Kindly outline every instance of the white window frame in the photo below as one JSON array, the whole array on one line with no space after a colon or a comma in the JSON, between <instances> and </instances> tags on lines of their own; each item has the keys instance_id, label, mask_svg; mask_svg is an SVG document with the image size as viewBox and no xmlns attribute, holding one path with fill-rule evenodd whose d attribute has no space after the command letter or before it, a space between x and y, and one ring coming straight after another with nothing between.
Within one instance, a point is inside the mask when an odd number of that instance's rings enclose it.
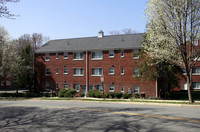
<instances>
[{"instance_id":1,"label":"white window frame","mask_svg":"<svg viewBox=\"0 0 200 132\"><path fill-rule=\"evenodd\" d=\"M59 89L59 85L57 81L56 84L56 89Z\"/></svg>"},{"instance_id":2,"label":"white window frame","mask_svg":"<svg viewBox=\"0 0 200 132\"><path fill-rule=\"evenodd\" d=\"M79 92L80 90L80 85L78 84L73 84L73 89L77 91L75 92Z\"/></svg>"},{"instance_id":3,"label":"white window frame","mask_svg":"<svg viewBox=\"0 0 200 132\"><path fill-rule=\"evenodd\" d=\"M200 75L200 67L195 67L194 69L193 67L192 75Z\"/></svg>"},{"instance_id":4,"label":"white window frame","mask_svg":"<svg viewBox=\"0 0 200 132\"><path fill-rule=\"evenodd\" d=\"M198 46L198 39L195 39L193 44L194 46Z\"/></svg>"},{"instance_id":5,"label":"white window frame","mask_svg":"<svg viewBox=\"0 0 200 132\"><path fill-rule=\"evenodd\" d=\"M49 76L50 75L50 71L49 68L45 68L45 76Z\"/></svg>"},{"instance_id":6,"label":"white window frame","mask_svg":"<svg viewBox=\"0 0 200 132\"><path fill-rule=\"evenodd\" d=\"M60 58L59 57L58 52L56 52L56 59Z\"/></svg>"},{"instance_id":7,"label":"white window frame","mask_svg":"<svg viewBox=\"0 0 200 132\"><path fill-rule=\"evenodd\" d=\"M109 85L109 92L114 92L115 90L115 89L114 85Z\"/></svg>"},{"instance_id":8,"label":"white window frame","mask_svg":"<svg viewBox=\"0 0 200 132\"><path fill-rule=\"evenodd\" d=\"M63 84L63 88L68 89L68 85L65 81Z\"/></svg>"},{"instance_id":9,"label":"white window frame","mask_svg":"<svg viewBox=\"0 0 200 132\"><path fill-rule=\"evenodd\" d=\"M56 74L60 73L59 72L59 69L57 67L56 69Z\"/></svg>"},{"instance_id":10,"label":"white window frame","mask_svg":"<svg viewBox=\"0 0 200 132\"><path fill-rule=\"evenodd\" d=\"M45 61L50 61L50 57L49 53L45 53Z\"/></svg>"},{"instance_id":11,"label":"white window frame","mask_svg":"<svg viewBox=\"0 0 200 132\"><path fill-rule=\"evenodd\" d=\"M121 55L119 56L124 57L124 50L121 50Z\"/></svg>"},{"instance_id":12,"label":"white window frame","mask_svg":"<svg viewBox=\"0 0 200 132\"><path fill-rule=\"evenodd\" d=\"M102 60L103 59L103 55L102 51L91 51L91 60ZM96 58L98 57L93 58L93 53L96 54L97 53L101 54L101 58Z\"/></svg>"},{"instance_id":13,"label":"white window frame","mask_svg":"<svg viewBox=\"0 0 200 132\"><path fill-rule=\"evenodd\" d=\"M84 60L84 53L82 52L74 52L73 54L73 60ZM77 54L78 56L78 58L74 58L76 56L74 54ZM82 53L82 57L81 59L81 55Z\"/></svg>"},{"instance_id":14,"label":"white window frame","mask_svg":"<svg viewBox=\"0 0 200 132\"><path fill-rule=\"evenodd\" d=\"M64 74L68 74L68 68L64 66L63 70L63 74ZM66 73L65 72L66 70Z\"/></svg>"},{"instance_id":15,"label":"white window frame","mask_svg":"<svg viewBox=\"0 0 200 132\"><path fill-rule=\"evenodd\" d=\"M110 67L112 68L109 68L109 75L114 75L115 71L114 72L114 67Z\"/></svg>"},{"instance_id":16,"label":"white window frame","mask_svg":"<svg viewBox=\"0 0 200 132\"><path fill-rule=\"evenodd\" d=\"M139 94L139 86L134 86L133 89L133 93L135 94ZM136 93L136 91L137 91L137 92Z\"/></svg>"},{"instance_id":17,"label":"white window frame","mask_svg":"<svg viewBox=\"0 0 200 132\"><path fill-rule=\"evenodd\" d=\"M102 76L103 74L103 68L96 68L91 68L91 76ZM97 70L98 74L94 74L93 73L93 69L98 70L98 72ZM100 75L100 69L101 69L102 73ZM96 71L94 72L96 73Z\"/></svg>"},{"instance_id":18,"label":"white window frame","mask_svg":"<svg viewBox=\"0 0 200 132\"><path fill-rule=\"evenodd\" d=\"M121 75L124 75L124 69L125 68L121 67ZM122 71L123 71L123 72L122 73Z\"/></svg>"},{"instance_id":19,"label":"white window frame","mask_svg":"<svg viewBox=\"0 0 200 132\"><path fill-rule=\"evenodd\" d=\"M135 77L139 77L139 70L136 66L134 69L133 67L133 76ZM135 71L136 69L137 71L138 72ZM136 73L137 73L137 74L136 75Z\"/></svg>"},{"instance_id":20,"label":"white window frame","mask_svg":"<svg viewBox=\"0 0 200 132\"><path fill-rule=\"evenodd\" d=\"M139 49L134 49L133 52L133 59L139 59Z\"/></svg>"},{"instance_id":21,"label":"white window frame","mask_svg":"<svg viewBox=\"0 0 200 132\"><path fill-rule=\"evenodd\" d=\"M200 88L200 82L192 82L192 89L197 90L199 90Z\"/></svg>"},{"instance_id":22,"label":"white window frame","mask_svg":"<svg viewBox=\"0 0 200 132\"><path fill-rule=\"evenodd\" d=\"M182 68L182 74L185 75L186 75L186 69L184 68Z\"/></svg>"},{"instance_id":23,"label":"white window frame","mask_svg":"<svg viewBox=\"0 0 200 132\"><path fill-rule=\"evenodd\" d=\"M132 92L131 88L127 88L129 89L127 90L128 94L132 94Z\"/></svg>"},{"instance_id":24,"label":"white window frame","mask_svg":"<svg viewBox=\"0 0 200 132\"><path fill-rule=\"evenodd\" d=\"M73 72L73 76L84 76L84 69L82 68L73 68ZM74 70L77 70L79 74L75 74L75 71ZM81 72L82 69L82 74Z\"/></svg>"},{"instance_id":25,"label":"white window frame","mask_svg":"<svg viewBox=\"0 0 200 132\"><path fill-rule=\"evenodd\" d=\"M49 82L45 82L45 90L50 90L50 83Z\"/></svg>"},{"instance_id":26,"label":"white window frame","mask_svg":"<svg viewBox=\"0 0 200 132\"><path fill-rule=\"evenodd\" d=\"M63 52L63 59L68 59L68 52Z\"/></svg>"},{"instance_id":27,"label":"white window frame","mask_svg":"<svg viewBox=\"0 0 200 132\"><path fill-rule=\"evenodd\" d=\"M182 90L187 90L187 83L186 82L182 82Z\"/></svg>"},{"instance_id":28,"label":"white window frame","mask_svg":"<svg viewBox=\"0 0 200 132\"><path fill-rule=\"evenodd\" d=\"M114 58L114 54L115 56L114 50L109 50L109 58Z\"/></svg>"}]
</instances>

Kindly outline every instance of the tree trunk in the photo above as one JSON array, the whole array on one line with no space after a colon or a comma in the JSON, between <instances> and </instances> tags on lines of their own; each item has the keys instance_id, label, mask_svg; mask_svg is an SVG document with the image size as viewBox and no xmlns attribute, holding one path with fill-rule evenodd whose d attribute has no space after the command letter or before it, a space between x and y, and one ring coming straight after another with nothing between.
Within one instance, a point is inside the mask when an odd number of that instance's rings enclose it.
<instances>
[{"instance_id":1,"label":"tree trunk","mask_svg":"<svg viewBox=\"0 0 200 132\"><path fill-rule=\"evenodd\" d=\"M192 83L192 70L187 77L187 87L188 93L189 103L193 103L194 101L192 97L191 91Z\"/></svg>"}]
</instances>

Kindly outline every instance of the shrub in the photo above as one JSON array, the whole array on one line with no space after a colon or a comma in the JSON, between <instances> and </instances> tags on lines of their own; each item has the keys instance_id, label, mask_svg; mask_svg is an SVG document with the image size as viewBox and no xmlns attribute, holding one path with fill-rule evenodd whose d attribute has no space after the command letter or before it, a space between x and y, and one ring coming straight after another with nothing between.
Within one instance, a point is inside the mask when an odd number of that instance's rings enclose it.
<instances>
[{"instance_id":1,"label":"shrub","mask_svg":"<svg viewBox=\"0 0 200 132\"><path fill-rule=\"evenodd\" d=\"M58 97L64 97L64 95L67 90L65 88L61 88L63 89L60 89L58 93Z\"/></svg>"},{"instance_id":2,"label":"shrub","mask_svg":"<svg viewBox=\"0 0 200 132\"><path fill-rule=\"evenodd\" d=\"M86 94L82 93L81 92L80 97L84 97L85 95Z\"/></svg>"},{"instance_id":3,"label":"shrub","mask_svg":"<svg viewBox=\"0 0 200 132\"><path fill-rule=\"evenodd\" d=\"M104 94L104 96L105 98L109 98L110 94L108 93L106 94Z\"/></svg>"},{"instance_id":4,"label":"shrub","mask_svg":"<svg viewBox=\"0 0 200 132\"><path fill-rule=\"evenodd\" d=\"M109 94L111 98L115 98L115 93L114 92L110 92Z\"/></svg>"},{"instance_id":5,"label":"shrub","mask_svg":"<svg viewBox=\"0 0 200 132\"><path fill-rule=\"evenodd\" d=\"M100 98L104 97L103 96L103 94L100 90L96 90L95 93L95 97Z\"/></svg>"},{"instance_id":6,"label":"shrub","mask_svg":"<svg viewBox=\"0 0 200 132\"><path fill-rule=\"evenodd\" d=\"M65 91L64 96L65 97L74 97L74 94L77 92L75 90L69 89Z\"/></svg>"},{"instance_id":7,"label":"shrub","mask_svg":"<svg viewBox=\"0 0 200 132\"><path fill-rule=\"evenodd\" d=\"M131 98L130 97L131 95L126 93L123 93L122 97L125 99Z\"/></svg>"},{"instance_id":8,"label":"shrub","mask_svg":"<svg viewBox=\"0 0 200 132\"><path fill-rule=\"evenodd\" d=\"M133 94L132 97L136 99L140 97L139 96L138 94Z\"/></svg>"},{"instance_id":9,"label":"shrub","mask_svg":"<svg viewBox=\"0 0 200 132\"><path fill-rule=\"evenodd\" d=\"M115 97L117 98L121 98L123 94L124 93L115 93Z\"/></svg>"},{"instance_id":10,"label":"shrub","mask_svg":"<svg viewBox=\"0 0 200 132\"><path fill-rule=\"evenodd\" d=\"M95 89L91 90L87 93L87 97L94 97L101 98L103 95L101 91L99 90L93 90Z\"/></svg>"}]
</instances>

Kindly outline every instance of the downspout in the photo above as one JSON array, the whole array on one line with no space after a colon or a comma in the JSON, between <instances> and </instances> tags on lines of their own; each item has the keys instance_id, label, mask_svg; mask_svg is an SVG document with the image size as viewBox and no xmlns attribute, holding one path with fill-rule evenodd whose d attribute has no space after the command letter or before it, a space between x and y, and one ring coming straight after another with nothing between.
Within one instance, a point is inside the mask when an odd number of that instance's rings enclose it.
<instances>
[{"instance_id":1,"label":"downspout","mask_svg":"<svg viewBox=\"0 0 200 132\"><path fill-rule=\"evenodd\" d=\"M36 92L35 87L35 52L33 50L32 54L33 52L33 77L34 75L33 82L33 88L34 92Z\"/></svg>"},{"instance_id":2,"label":"downspout","mask_svg":"<svg viewBox=\"0 0 200 132\"><path fill-rule=\"evenodd\" d=\"M156 97L158 97L158 87L157 76L156 79Z\"/></svg>"},{"instance_id":3,"label":"downspout","mask_svg":"<svg viewBox=\"0 0 200 132\"><path fill-rule=\"evenodd\" d=\"M88 51L86 49L86 85L85 98L88 92Z\"/></svg>"}]
</instances>

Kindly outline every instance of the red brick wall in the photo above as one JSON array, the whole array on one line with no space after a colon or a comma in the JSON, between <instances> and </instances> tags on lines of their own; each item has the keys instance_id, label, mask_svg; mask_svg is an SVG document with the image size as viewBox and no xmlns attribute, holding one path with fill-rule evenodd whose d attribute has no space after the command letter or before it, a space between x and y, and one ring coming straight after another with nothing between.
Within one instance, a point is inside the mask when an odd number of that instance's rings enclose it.
<instances>
[{"instance_id":1,"label":"red brick wall","mask_svg":"<svg viewBox=\"0 0 200 132\"><path fill-rule=\"evenodd\" d=\"M133 68L138 66L137 65L139 60L138 59L134 60L132 50L125 50L124 53L124 57L121 57L121 53L120 50L116 50L114 58L109 58L108 55L108 51L103 51L103 59L101 60L91 60L91 52L88 52L88 74L89 84L87 85L93 85L95 89L97 84L101 85L100 77L98 76L91 76L91 68L103 68L104 82L104 86L105 92L109 92L109 85L114 85L115 91L116 92L121 92L121 87L124 86L126 94L129 87L132 91L133 93L133 86L139 86L139 93L144 92L145 92L146 96L156 97L156 81L142 82L137 78L133 78ZM45 90L45 82L47 81L51 82L51 87L55 87L56 82L60 83L59 84L59 89L63 88L63 84L65 80L69 87L69 88L73 88L73 84L86 85L86 52L84 52L84 60L73 60L73 53L69 51L68 55L68 59L63 59L63 54L59 52L59 59L56 59L56 53L51 53L50 56L50 61L45 61L45 54L35 54L35 70L37 73L35 86L39 92ZM78 77L73 76L73 68L77 68L84 68L84 76ZM51 73L50 76L46 77L45 74L45 67L48 67ZM109 70L113 66L115 71L114 75L110 75L108 74ZM68 69L68 74L66 75L63 74L63 68L65 65ZM121 75L121 67L125 68L124 69L124 75ZM56 74L56 68L59 68L59 74ZM81 88L80 91L81 93Z\"/></svg>"}]
</instances>

